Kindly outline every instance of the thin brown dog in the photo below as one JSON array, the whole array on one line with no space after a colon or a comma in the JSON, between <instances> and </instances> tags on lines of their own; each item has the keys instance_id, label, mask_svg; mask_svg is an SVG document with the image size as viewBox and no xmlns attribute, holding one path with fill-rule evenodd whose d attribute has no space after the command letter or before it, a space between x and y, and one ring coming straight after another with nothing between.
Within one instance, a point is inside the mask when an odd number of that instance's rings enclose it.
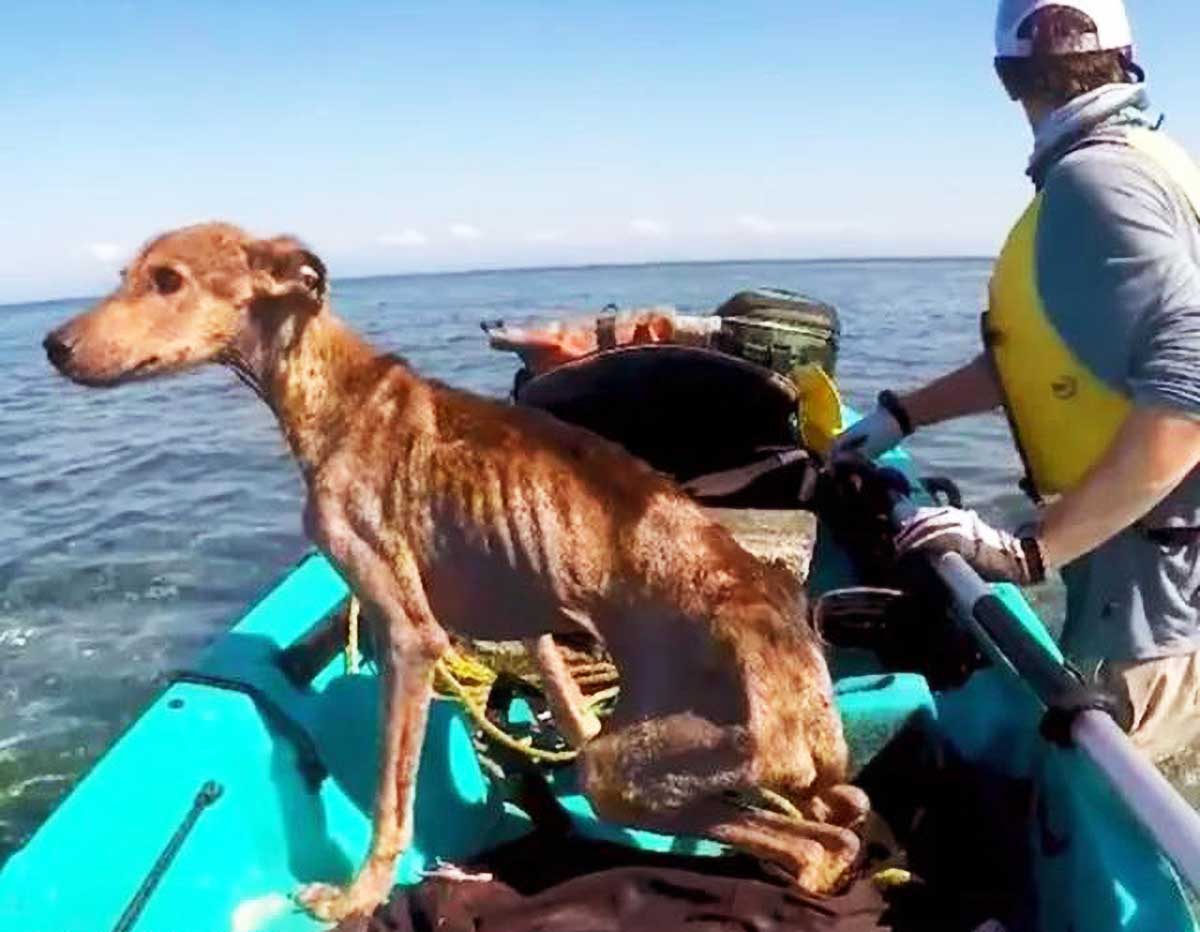
<instances>
[{"instance_id":1,"label":"thin brown dog","mask_svg":"<svg viewBox=\"0 0 1200 932\"><path fill-rule=\"evenodd\" d=\"M47 336L44 345L52 363L75 382L104 387L218 361L234 369L273 409L308 484L304 528L386 630L389 649L383 660L383 746L369 855L348 887L309 884L299 897L319 918L332 919L371 911L391 889L396 858L411 841L413 797L435 662L448 645L448 630L469 638L529 640L542 666L560 726L582 749L579 772L586 793L601 817L655 830L706 836L744 849L772 863L808 891L827 892L856 859L859 843L852 830L868 807L862 792L845 785L847 753L824 659L808 624L800 587L746 553L674 485L616 446L539 412L490 401L419 378L401 359L378 353L331 313L323 262L292 238L254 240L233 225L207 224L174 231L151 241L128 267L116 292ZM620 700L599 736L548 635L582 632L606 646L621 672ZM811 819L803 822L738 806L729 794L758 787L784 794Z\"/></svg>"}]
</instances>

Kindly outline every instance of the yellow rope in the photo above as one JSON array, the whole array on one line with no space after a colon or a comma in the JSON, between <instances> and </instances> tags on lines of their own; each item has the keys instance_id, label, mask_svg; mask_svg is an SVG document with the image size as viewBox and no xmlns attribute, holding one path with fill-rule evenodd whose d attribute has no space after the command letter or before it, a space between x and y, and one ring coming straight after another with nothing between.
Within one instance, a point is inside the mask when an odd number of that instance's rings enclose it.
<instances>
[{"instance_id":1,"label":"yellow rope","mask_svg":"<svg viewBox=\"0 0 1200 932\"><path fill-rule=\"evenodd\" d=\"M609 688L601 690L591 694L586 697L589 701L589 706L594 709L599 704L617 697L620 691L620 687L617 684Z\"/></svg>"},{"instance_id":2,"label":"yellow rope","mask_svg":"<svg viewBox=\"0 0 1200 932\"><path fill-rule=\"evenodd\" d=\"M538 679L534 660L524 651L482 655L451 647L435 665L435 689L460 703L480 732L496 743L538 762L559 763L571 761L577 756L578 751L548 751L534 747L530 740L517 739L488 719L485 712L488 695L499 673L505 672L535 684ZM618 692L616 668L610 662L589 660L567 665L585 691L590 687L605 687L587 696L591 706L614 698ZM347 609L347 641L345 653L347 669L356 673L359 660L358 642L360 609L358 599L352 596Z\"/></svg>"},{"instance_id":3,"label":"yellow rope","mask_svg":"<svg viewBox=\"0 0 1200 932\"><path fill-rule=\"evenodd\" d=\"M489 693L499 674L504 672L534 683L538 680L534 660L525 651L482 655L451 646L436 663L434 686L438 692L459 702L479 731L492 741L533 761L545 763L567 763L577 758L578 750L550 751L534 747L530 739L518 739L502 729L488 718L485 711ZM566 663L573 677L583 690L600 686L585 697L591 707L615 698L619 692L619 674L612 662L581 659L573 663L569 657ZM761 787L737 795L749 805L774 810L787 817L804 822L804 816L789 799L771 790ZM347 643L345 652L347 667L351 672L357 672L359 657L358 643L360 610L357 598L351 597L347 611Z\"/></svg>"},{"instance_id":4,"label":"yellow rope","mask_svg":"<svg viewBox=\"0 0 1200 932\"><path fill-rule=\"evenodd\" d=\"M578 751L547 751L534 747L528 742L517 739L494 724L485 714L487 695L496 677L495 671L480 660L451 648L439 660L435 668L435 686L460 702L479 729L493 741L534 761L550 763L564 763L576 759ZM749 805L774 811L797 821L805 821L805 817L791 801L781 794L766 788L759 787L738 795ZM609 663L593 663L571 667L572 674L582 687L585 679L594 678L600 682L610 682L616 679L616 669ZM587 696L591 706L615 697L619 691L619 686L612 686ZM580 668L593 671L589 676L579 676Z\"/></svg>"},{"instance_id":5,"label":"yellow rope","mask_svg":"<svg viewBox=\"0 0 1200 932\"><path fill-rule=\"evenodd\" d=\"M478 702L451 671L447 660L444 656L435 665L435 686L439 686L461 703L477 727L490 739L500 745L523 755L534 761L553 763L569 762L575 758L578 752L573 750L557 752L535 748L530 742L517 739L497 726L486 716L484 705Z\"/></svg>"},{"instance_id":6,"label":"yellow rope","mask_svg":"<svg viewBox=\"0 0 1200 932\"><path fill-rule=\"evenodd\" d=\"M745 795L752 796L757 795L763 804L767 805L763 808L771 808L776 810L781 814L797 821L805 821L805 818L798 808L788 799L775 791L761 787L757 787L752 792Z\"/></svg>"}]
</instances>

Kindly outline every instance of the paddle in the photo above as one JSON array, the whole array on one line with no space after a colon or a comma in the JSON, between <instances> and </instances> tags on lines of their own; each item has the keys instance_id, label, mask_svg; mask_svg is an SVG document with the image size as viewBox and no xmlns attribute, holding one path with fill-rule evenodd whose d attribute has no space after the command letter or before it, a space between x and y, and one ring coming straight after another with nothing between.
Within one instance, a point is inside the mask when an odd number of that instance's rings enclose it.
<instances>
[{"instance_id":1,"label":"paddle","mask_svg":"<svg viewBox=\"0 0 1200 932\"><path fill-rule=\"evenodd\" d=\"M1154 765L1135 749L1106 708L1106 703L1036 641L1019 619L959 554L948 554L929 557L930 566L951 594L961 617L965 620L982 648L995 660L1013 669L1047 709L1041 731L1050 741L1085 753L1192 888L1200 893L1200 815L1177 792ZM898 497L893 510L893 520L901 525L916 508L907 497Z\"/></svg>"}]
</instances>

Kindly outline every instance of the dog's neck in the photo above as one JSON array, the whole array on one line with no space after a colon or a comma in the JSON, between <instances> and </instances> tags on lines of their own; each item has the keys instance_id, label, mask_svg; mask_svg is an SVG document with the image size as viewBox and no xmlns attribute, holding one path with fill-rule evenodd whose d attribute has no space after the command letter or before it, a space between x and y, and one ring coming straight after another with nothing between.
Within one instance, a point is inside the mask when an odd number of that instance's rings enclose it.
<instances>
[{"instance_id":1,"label":"dog's neck","mask_svg":"<svg viewBox=\"0 0 1200 932\"><path fill-rule=\"evenodd\" d=\"M315 314L257 314L227 362L263 399L274 412L306 479L325 461L344 434L348 424L385 373L392 372L415 382L418 377L392 357L382 355L325 307Z\"/></svg>"}]
</instances>

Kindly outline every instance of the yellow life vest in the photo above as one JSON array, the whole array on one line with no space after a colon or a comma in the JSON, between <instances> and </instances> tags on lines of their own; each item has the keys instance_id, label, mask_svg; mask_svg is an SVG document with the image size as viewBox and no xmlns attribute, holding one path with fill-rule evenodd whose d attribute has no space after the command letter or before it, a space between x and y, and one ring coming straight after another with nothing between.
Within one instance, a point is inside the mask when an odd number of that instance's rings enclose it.
<instances>
[{"instance_id":1,"label":"yellow life vest","mask_svg":"<svg viewBox=\"0 0 1200 932\"><path fill-rule=\"evenodd\" d=\"M1037 281L1036 239L1043 196L1040 192L1014 227L995 265L990 285L989 311L984 317L984 342L996 368L1015 441L1025 463L1029 493L1034 496L1062 493L1076 486L1108 449L1132 407L1131 399L1093 374L1064 341L1046 311ZM1180 146L1156 131L1139 128L1126 132L1124 141L1154 161L1185 193L1200 217L1200 170Z\"/></svg>"}]
</instances>

